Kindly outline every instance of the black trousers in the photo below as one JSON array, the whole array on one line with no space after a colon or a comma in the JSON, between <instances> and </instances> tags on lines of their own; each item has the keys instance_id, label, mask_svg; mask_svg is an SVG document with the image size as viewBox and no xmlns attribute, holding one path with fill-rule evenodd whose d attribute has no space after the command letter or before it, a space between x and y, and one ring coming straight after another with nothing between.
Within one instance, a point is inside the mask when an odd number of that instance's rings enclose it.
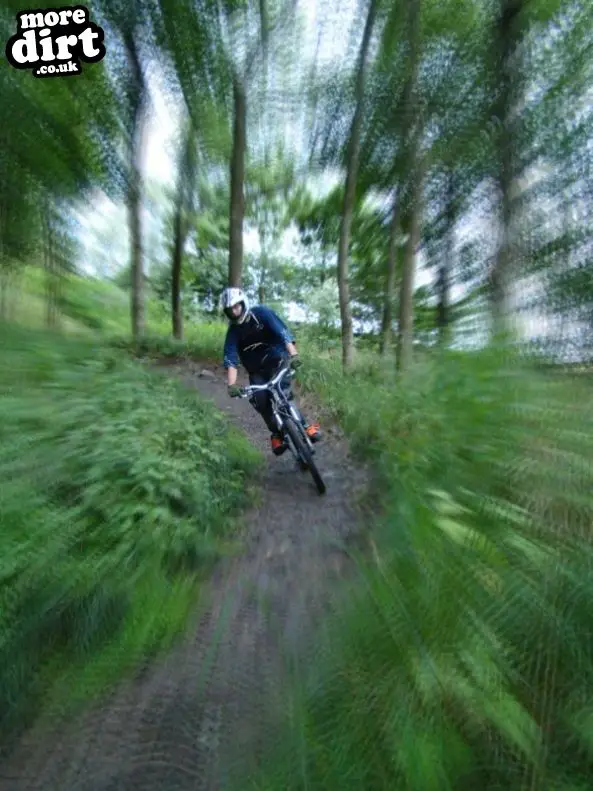
<instances>
[{"instance_id":1,"label":"black trousers","mask_svg":"<svg viewBox=\"0 0 593 791\"><path fill-rule=\"evenodd\" d=\"M272 405L270 394L266 391L262 391L253 395L250 400L254 407L261 415L271 433L276 434L278 430L273 416ZM249 377L250 384L259 385L269 382L276 374L278 370L277 365L272 367L266 367L256 373L250 374ZM290 381L285 379L281 383L282 389L291 402L294 398ZM298 407L296 410L300 417L302 423L305 425L305 420Z\"/></svg>"}]
</instances>

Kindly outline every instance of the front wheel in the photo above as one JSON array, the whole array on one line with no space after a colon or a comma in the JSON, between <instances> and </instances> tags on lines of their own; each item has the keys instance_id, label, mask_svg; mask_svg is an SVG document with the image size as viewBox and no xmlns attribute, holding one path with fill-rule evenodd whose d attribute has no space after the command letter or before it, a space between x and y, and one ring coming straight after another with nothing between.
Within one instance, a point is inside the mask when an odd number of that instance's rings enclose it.
<instances>
[{"instance_id":1,"label":"front wheel","mask_svg":"<svg viewBox=\"0 0 593 791\"><path fill-rule=\"evenodd\" d=\"M313 459L311 450L303 435L304 430L291 419L285 422L285 429L289 436L295 449L298 458L303 467L310 471L320 496L326 492L326 486Z\"/></svg>"}]
</instances>

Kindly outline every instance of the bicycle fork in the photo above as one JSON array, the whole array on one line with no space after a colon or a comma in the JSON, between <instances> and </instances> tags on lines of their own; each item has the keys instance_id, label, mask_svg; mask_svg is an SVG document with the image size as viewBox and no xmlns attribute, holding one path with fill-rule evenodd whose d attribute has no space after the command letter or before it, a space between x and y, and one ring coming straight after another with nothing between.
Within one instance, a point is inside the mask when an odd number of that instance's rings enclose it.
<instances>
[{"instance_id":1,"label":"bicycle fork","mask_svg":"<svg viewBox=\"0 0 593 791\"><path fill-rule=\"evenodd\" d=\"M290 437L284 430L284 422L279 410L277 401L275 399L273 407L273 414L280 433L292 444ZM303 424L302 418L297 409L291 404L287 402L286 407L296 424L302 426ZM302 435L311 451L314 453L315 449L307 433L303 430Z\"/></svg>"}]
</instances>

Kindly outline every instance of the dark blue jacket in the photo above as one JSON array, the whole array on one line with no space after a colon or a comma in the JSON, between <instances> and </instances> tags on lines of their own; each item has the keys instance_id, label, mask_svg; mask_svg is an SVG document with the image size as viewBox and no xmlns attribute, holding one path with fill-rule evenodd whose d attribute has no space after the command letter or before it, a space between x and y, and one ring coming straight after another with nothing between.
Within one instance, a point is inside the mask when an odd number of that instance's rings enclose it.
<instances>
[{"instance_id":1,"label":"dark blue jacket","mask_svg":"<svg viewBox=\"0 0 593 791\"><path fill-rule=\"evenodd\" d=\"M294 343L294 336L274 311L264 306L258 305L251 309L250 315L243 324L231 324L227 331L224 347L224 359L223 363L225 368L233 367L238 368L240 362L249 374L254 374L267 367L271 367L287 356L286 343Z\"/></svg>"}]
</instances>

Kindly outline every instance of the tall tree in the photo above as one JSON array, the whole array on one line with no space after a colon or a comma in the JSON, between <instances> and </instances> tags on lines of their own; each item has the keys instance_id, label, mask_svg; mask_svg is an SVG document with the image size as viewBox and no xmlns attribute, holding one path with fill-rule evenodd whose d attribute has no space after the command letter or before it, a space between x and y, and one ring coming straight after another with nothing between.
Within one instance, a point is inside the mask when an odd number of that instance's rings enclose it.
<instances>
[{"instance_id":1,"label":"tall tree","mask_svg":"<svg viewBox=\"0 0 593 791\"><path fill-rule=\"evenodd\" d=\"M352 220L356 195L356 185L358 172L361 140L361 129L364 110L365 78L366 78L368 54L378 9L378 0L370 0L358 58L354 97L355 105L346 154L346 175L342 219L338 249L337 271L342 332L342 362L345 370L351 365L353 346L353 329L350 301L348 257Z\"/></svg>"},{"instance_id":2,"label":"tall tree","mask_svg":"<svg viewBox=\"0 0 593 791\"><path fill-rule=\"evenodd\" d=\"M410 163L411 171L411 188L410 203L408 209L408 237L405 245L399 303L399 313L396 364L398 371L406 371L412 359L413 345L413 306L416 254L421 235L423 179L426 165L417 148L413 152L413 158Z\"/></svg>"},{"instance_id":3,"label":"tall tree","mask_svg":"<svg viewBox=\"0 0 593 791\"><path fill-rule=\"evenodd\" d=\"M141 157L143 149L146 119L147 86L139 54L136 29L126 25L122 31L129 68L129 105L130 115L127 203L129 216L131 263L131 313L133 338L138 341L145 333L145 297L141 215L142 183Z\"/></svg>"},{"instance_id":4,"label":"tall tree","mask_svg":"<svg viewBox=\"0 0 593 791\"><path fill-rule=\"evenodd\" d=\"M259 51L266 59L270 30L270 23L267 5L267 0L259 0L258 8L259 18L259 36L248 52L242 66L234 62L232 68L233 129L232 138L232 150L230 162L229 240L228 277L230 286L237 287L241 285L243 270L243 229L245 210L244 182L245 178L245 161L247 146L247 92Z\"/></svg>"},{"instance_id":5,"label":"tall tree","mask_svg":"<svg viewBox=\"0 0 593 791\"><path fill-rule=\"evenodd\" d=\"M391 213L391 217L388 249L384 291L383 310L380 335L380 353L384 355L389 351L391 340L393 317L393 304L395 295L398 243L401 232L401 220L398 196L396 192Z\"/></svg>"},{"instance_id":6,"label":"tall tree","mask_svg":"<svg viewBox=\"0 0 593 791\"><path fill-rule=\"evenodd\" d=\"M404 93L404 136L402 140L402 147L409 175L409 232L404 253L402 277L400 289L397 354L396 363L398 370L405 370L411 361L413 345L413 299L416 251L420 241L421 229L423 179L426 167L425 159L426 155L421 152L425 118L417 83L418 55L420 32L420 0L408 0L407 8L408 20L408 44L410 51L410 73Z\"/></svg>"},{"instance_id":7,"label":"tall tree","mask_svg":"<svg viewBox=\"0 0 593 791\"><path fill-rule=\"evenodd\" d=\"M178 339L183 339L183 312L181 300L181 280L183 256L190 225L195 185L197 148L196 133L192 118L187 118L180 148L174 210L173 246L171 270L171 303L173 336Z\"/></svg>"},{"instance_id":8,"label":"tall tree","mask_svg":"<svg viewBox=\"0 0 593 791\"><path fill-rule=\"evenodd\" d=\"M401 182L404 182L404 168L411 157L411 137L414 127L418 120L415 116L416 110L418 72L420 61L420 0L408 0L406 7L407 24L404 43L407 54L407 59L405 64L406 76L404 87L399 107L401 119L401 143L398 149L394 169ZM389 348L391 339L393 306L396 280L397 245L401 222L401 208L405 195L405 183L400 183L400 188L395 190L390 228L390 234L385 281L384 305L381 332L381 350L384 355ZM392 38L386 37L384 44L391 50L393 46ZM387 58L391 52L381 53ZM386 30L392 30L389 25Z\"/></svg>"},{"instance_id":9,"label":"tall tree","mask_svg":"<svg viewBox=\"0 0 593 791\"><path fill-rule=\"evenodd\" d=\"M245 207L244 187L245 169L245 157L247 142L246 132L247 118L247 104L245 87L236 76L233 80L233 138L230 168L229 236L228 278L230 286L237 287L241 285L243 266L243 227Z\"/></svg>"},{"instance_id":10,"label":"tall tree","mask_svg":"<svg viewBox=\"0 0 593 791\"><path fill-rule=\"evenodd\" d=\"M450 168L447 173L446 202L446 242L441 251L438 268L437 283L438 298L437 315L437 323L441 345L446 346L449 340L451 319L450 310L450 293L455 252L455 232L457 199L456 188L456 178L454 169Z\"/></svg>"},{"instance_id":11,"label":"tall tree","mask_svg":"<svg viewBox=\"0 0 593 791\"><path fill-rule=\"evenodd\" d=\"M497 27L496 43L499 55L498 69L499 77L499 96L495 111L498 128L497 138L498 142L499 166L498 181L501 209L501 227L502 237L492 274L492 297L493 327L495 334L503 333L508 329L509 305L512 274L511 269L513 262L513 203L511 191L516 167L516 153L513 146L514 126L512 114L514 101L517 97L517 82L516 67L512 60L520 40L520 14L525 0L500 0L500 14Z\"/></svg>"}]
</instances>

